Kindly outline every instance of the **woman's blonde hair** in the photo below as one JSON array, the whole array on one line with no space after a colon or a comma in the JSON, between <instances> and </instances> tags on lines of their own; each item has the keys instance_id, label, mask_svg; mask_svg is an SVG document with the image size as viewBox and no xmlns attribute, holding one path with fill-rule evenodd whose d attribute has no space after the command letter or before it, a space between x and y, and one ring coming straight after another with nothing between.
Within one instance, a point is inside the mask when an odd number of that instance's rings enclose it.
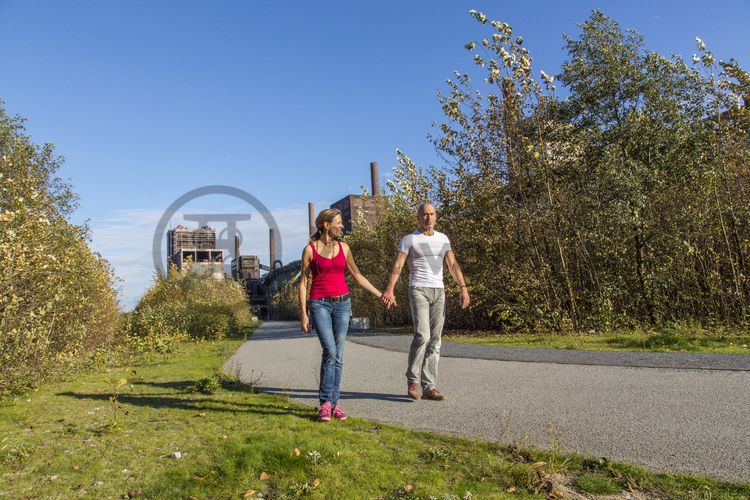
<instances>
[{"instance_id":1,"label":"woman's blonde hair","mask_svg":"<svg viewBox=\"0 0 750 500\"><path fill-rule=\"evenodd\" d=\"M319 240L325 230L324 223L332 223L336 216L342 216L341 210L334 208L322 210L318 215L315 220L316 232L312 234L310 240L315 241Z\"/></svg>"}]
</instances>

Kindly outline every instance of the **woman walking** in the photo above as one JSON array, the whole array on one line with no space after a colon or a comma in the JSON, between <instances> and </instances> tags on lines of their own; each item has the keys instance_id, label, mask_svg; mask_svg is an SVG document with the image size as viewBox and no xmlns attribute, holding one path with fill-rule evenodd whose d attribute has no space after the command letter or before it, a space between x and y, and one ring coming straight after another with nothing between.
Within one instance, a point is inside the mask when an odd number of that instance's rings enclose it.
<instances>
[{"instance_id":1,"label":"woman walking","mask_svg":"<svg viewBox=\"0 0 750 500\"><path fill-rule=\"evenodd\" d=\"M322 349L320 376L318 420L325 422L330 421L332 417L344 421L347 417L338 405L343 367L343 351L349 323L352 312L349 290L345 280L345 268L357 284L377 297L381 297L382 293L369 282L358 270L349 246L340 241L343 231L342 215L338 209L327 209L320 212L315 221L317 231L312 235L310 243L303 250L299 292L300 308L300 319L302 330L309 333L311 321L318 336ZM307 297L308 274L313 275L308 302Z\"/></svg>"}]
</instances>

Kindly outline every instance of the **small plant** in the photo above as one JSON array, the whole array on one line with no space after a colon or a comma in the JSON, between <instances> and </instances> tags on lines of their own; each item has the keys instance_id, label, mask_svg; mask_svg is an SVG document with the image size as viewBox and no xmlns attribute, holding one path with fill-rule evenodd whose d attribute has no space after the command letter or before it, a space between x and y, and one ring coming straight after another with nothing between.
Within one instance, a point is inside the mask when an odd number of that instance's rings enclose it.
<instances>
[{"instance_id":1,"label":"small plant","mask_svg":"<svg viewBox=\"0 0 750 500\"><path fill-rule=\"evenodd\" d=\"M243 378L241 375L242 370L240 365L236 364L233 364L228 367L228 372L217 370L216 375L222 386L223 387L229 389L236 389L241 388L252 393L256 393L262 379L263 373L256 374L255 370L251 370L249 376Z\"/></svg>"},{"instance_id":2,"label":"small plant","mask_svg":"<svg viewBox=\"0 0 750 500\"><path fill-rule=\"evenodd\" d=\"M550 474L556 474L565 470L567 465L570 460L570 456L565 456L561 441L553 427L549 429L550 441L550 447L549 458L547 466L547 472Z\"/></svg>"},{"instance_id":3,"label":"small plant","mask_svg":"<svg viewBox=\"0 0 750 500\"><path fill-rule=\"evenodd\" d=\"M120 388L126 385L129 382L124 377L119 379L113 379L108 382L111 388L111 391L108 400L112 413L112 417L109 425L109 429L112 430L118 426L118 410L122 407L118 401Z\"/></svg>"},{"instance_id":4,"label":"small plant","mask_svg":"<svg viewBox=\"0 0 750 500\"><path fill-rule=\"evenodd\" d=\"M289 487L290 493L296 497L300 497L310 495L315 488L320 484L320 479L316 478L311 481L307 481L303 483L292 483Z\"/></svg>"},{"instance_id":5,"label":"small plant","mask_svg":"<svg viewBox=\"0 0 750 500\"><path fill-rule=\"evenodd\" d=\"M440 447L430 447L424 455L425 461L428 463L447 463L452 461L453 457L452 453L448 448Z\"/></svg>"},{"instance_id":6,"label":"small plant","mask_svg":"<svg viewBox=\"0 0 750 500\"><path fill-rule=\"evenodd\" d=\"M313 451L308 452L308 459L312 464L317 465L325 462L324 458L320 452L316 450L311 450Z\"/></svg>"},{"instance_id":7,"label":"small plant","mask_svg":"<svg viewBox=\"0 0 750 500\"><path fill-rule=\"evenodd\" d=\"M607 458L603 457L599 457L597 458L589 458L585 459L582 463L583 467L590 470L603 470L609 468L609 462Z\"/></svg>"},{"instance_id":8,"label":"small plant","mask_svg":"<svg viewBox=\"0 0 750 500\"><path fill-rule=\"evenodd\" d=\"M400 487L392 491L384 497L387 500L399 499L406 498L415 498L414 489L413 485L409 484L408 485Z\"/></svg>"},{"instance_id":9,"label":"small plant","mask_svg":"<svg viewBox=\"0 0 750 500\"><path fill-rule=\"evenodd\" d=\"M205 394L213 394L223 387L219 380L215 375L210 377L205 377L198 380L192 388L193 392L199 392Z\"/></svg>"},{"instance_id":10,"label":"small plant","mask_svg":"<svg viewBox=\"0 0 750 500\"><path fill-rule=\"evenodd\" d=\"M256 375L254 370L252 370L248 378L241 383L250 388L250 392L254 393L257 392L258 387L260 386L263 374L262 372ZM235 371L235 380L239 380L239 371Z\"/></svg>"},{"instance_id":11,"label":"small plant","mask_svg":"<svg viewBox=\"0 0 750 500\"><path fill-rule=\"evenodd\" d=\"M6 461L24 462L31 454L31 448L30 448L23 444L22 444L17 447L12 449L6 453L5 460Z\"/></svg>"}]
</instances>

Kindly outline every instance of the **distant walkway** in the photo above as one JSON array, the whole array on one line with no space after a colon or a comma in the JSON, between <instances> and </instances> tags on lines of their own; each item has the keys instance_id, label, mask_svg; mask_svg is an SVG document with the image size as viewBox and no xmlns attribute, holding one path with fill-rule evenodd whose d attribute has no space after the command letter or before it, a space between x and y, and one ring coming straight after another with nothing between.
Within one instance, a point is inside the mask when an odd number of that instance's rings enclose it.
<instances>
[{"instance_id":1,"label":"distant walkway","mask_svg":"<svg viewBox=\"0 0 750 500\"><path fill-rule=\"evenodd\" d=\"M639 464L657 471L689 473L750 482L750 372L744 356L635 353L609 353L515 349L446 343L440 365L439 387L449 396L445 402L413 401L406 396L405 367L409 336L354 334L346 345L341 405L351 416L442 433L505 443L516 441L523 445L549 449L552 440L559 451L584 453ZM265 322L225 365L227 371L236 372L243 381L254 381L261 391L282 395L312 407L318 404L317 390L321 351L316 335L302 334L296 322ZM648 368L621 365L635 362L650 363ZM593 365L617 360L618 366ZM723 358L735 360L736 365L724 365ZM327 425L347 425L337 421ZM521 356L508 361L506 356Z\"/></svg>"},{"instance_id":2,"label":"distant walkway","mask_svg":"<svg viewBox=\"0 0 750 500\"><path fill-rule=\"evenodd\" d=\"M750 371L750 354L711 354L668 352L624 352L511 347L491 346L442 340L441 357L544 363L654 368ZM384 349L396 352L408 353L412 337L408 335L403 335L373 331L371 332L349 332L348 340L360 344Z\"/></svg>"}]
</instances>

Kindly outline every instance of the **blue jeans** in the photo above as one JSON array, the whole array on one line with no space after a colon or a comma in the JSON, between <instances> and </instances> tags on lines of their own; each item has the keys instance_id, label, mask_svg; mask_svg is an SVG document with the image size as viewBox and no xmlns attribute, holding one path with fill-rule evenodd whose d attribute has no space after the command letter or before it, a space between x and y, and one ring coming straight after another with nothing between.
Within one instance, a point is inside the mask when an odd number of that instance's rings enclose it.
<instances>
[{"instance_id":1,"label":"blue jeans","mask_svg":"<svg viewBox=\"0 0 750 500\"><path fill-rule=\"evenodd\" d=\"M336 406L340 395L340 386L343 368L343 358L345 339L347 334L349 322L352 312L350 299L337 303L330 303L317 299L310 299L309 306L311 321L318 336L322 349L322 356L320 372L319 400L321 405L326 402L330 402L332 406Z\"/></svg>"}]
</instances>

